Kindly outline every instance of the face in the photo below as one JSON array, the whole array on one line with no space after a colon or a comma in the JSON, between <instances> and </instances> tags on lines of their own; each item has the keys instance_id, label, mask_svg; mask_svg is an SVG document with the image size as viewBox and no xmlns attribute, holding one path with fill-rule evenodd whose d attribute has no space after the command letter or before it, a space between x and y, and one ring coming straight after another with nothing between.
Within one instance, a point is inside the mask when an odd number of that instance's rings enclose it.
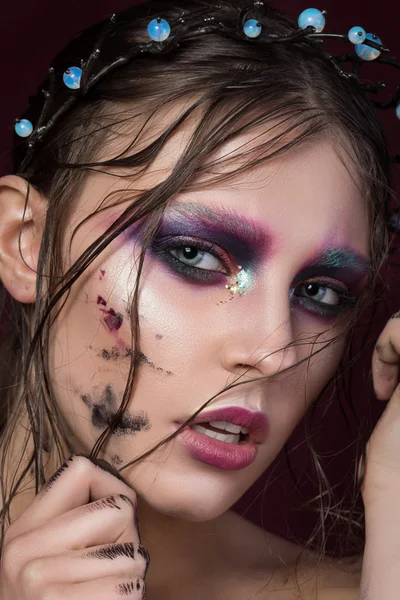
<instances>
[{"instance_id":1,"label":"face","mask_svg":"<svg viewBox=\"0 0 400 600\"><path fill-rule=\"evenodd\" d=\"M211 401L195 424L123 473L141 498L160 511L189 519L211 519L229 508L268 467L338 366L345 337L326 347L326 342L345 332L346 315L363 290L368 274L369 233L365 205L355 182L328 141L318 140L266 163L221 185L176 196L168 207L159 232L146 255L140 286L139 309L140 335L140 369L125 412L102 455L119 469L169 436L208 400L232 383L241 382ZM50 354L53 389L74 450L89 452L121 403L132 353L130 313L142 232L138 225L117 238L85 272L75 285L52 331ZM112 191L127 188L125 181L98 173L90 175L75 205L67 234ZM75 260L116 219L129 202L99 213L80 227L71 244L71 260ZM293 370L278 373L300 362ZM312 352L323 350L307 361Z\"/></svg>"}]
</instances>

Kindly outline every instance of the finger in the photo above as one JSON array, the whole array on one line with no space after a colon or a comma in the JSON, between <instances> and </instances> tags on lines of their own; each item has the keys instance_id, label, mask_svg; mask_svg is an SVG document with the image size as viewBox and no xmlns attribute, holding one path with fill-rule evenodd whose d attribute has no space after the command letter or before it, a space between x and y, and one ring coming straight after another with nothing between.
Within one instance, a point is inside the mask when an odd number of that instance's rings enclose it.
<instances>
[{"instance_id":1,"label":"finger","mask_svg":"<svg viewBox=\"0 0 400 600\"><path fill-rule=\"evenodd\" d=\"M108 497L75 509L58 517L36 529L27 532L6 543L3 550L3 565L12 580L17 580L21 571L25 568L27 564L37 558L63 554L72 550L79 550L95 546L114 543L134 542L137 546L140 542L135 523L134 505L125 495Z\"/></svg>"},{"instance_id":2,"label":"finger","mask_svg":"<svg viewBox=\"0 0 400 600\"><path fill-rule=\"evenodd\" d=\"M399 434L400 428L400 384L395 390L372 433L366 448L366 461L362 493L364 508L370 512L376 506L380 506L395 496L400 487L400 438Z\"/></svg>"},{"instance_id":3,"label":"finger","mask_svg":"<svg viewBox=\"0 0 400 600\"><path fill-rule=\"evenodd\" d=\"M375 394L379 400L388 400L392 395L399 381L400 365L400 319L391 319L380 336L375 347L372 359L372 370Z\"/></svg>"},{"instance_id":4,"label":"finger","mask_svg":"<svg viewBox=\"0 0 400 600\"><path fill-rule=\"evenodd\" d=\"M129 542L122 544L110 544L103 546L97 546L84 551L76 551L58 555L35 559L28 563L21 572L19 580L24 589L31 590L32 596L50 584L81 583L87 581L93 581L103 577L132 576L144 579L149 562L149 556L147 551L143 546Z\"/></svg>"},{"instance_id":5,"label":"finger","mask_svg":"<svg viewBox=\"0 0 400 600\"><path fill-rule=\"evenodd\" d=\"M127 496L136 505L136 493L125 483L96 465L84 456L72 455L50 479L45 487L35 498L29 507L18 518L6 532L6 540L9 540L26 532L40 527L60 515L76 508L107 496L121 494Z\"/></svg>"},{"instance_id":6,"label":"finger","mask_svg":"<svg viewBox=\"0 0 400 600\"><path fill-rule=\"evenodd\" d=\"M69 585L57 585L45 590L46 594L46 598L61 600L119 600L123 597L133 600L141 600L145 598L145 582L140 578L134 577L109 577L90 582L86 582ZM42 600L43 595L35 596L33 600Z\"/></svg>"}]
</instances>

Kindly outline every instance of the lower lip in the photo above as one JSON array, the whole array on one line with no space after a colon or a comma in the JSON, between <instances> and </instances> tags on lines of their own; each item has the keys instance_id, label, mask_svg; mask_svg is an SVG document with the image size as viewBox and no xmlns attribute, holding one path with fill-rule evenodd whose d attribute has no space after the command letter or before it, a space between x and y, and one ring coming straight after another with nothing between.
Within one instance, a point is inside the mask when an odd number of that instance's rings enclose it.
<instances>
[{"instance_id":1,"label":"lower lip","mask_svg":"<svg viewBox=\"0 0 400 600\"><path fill-rule=\"evenodd\" d=\"M243 469L249 466L255 461L257 453L257 449L254 443L236 444L228 443L215 439L191 429L190 427L185 427L177 438L181 440L188 451L191 457L199 461L223 470L238 470Z\"/></svg>"}]
</instances>

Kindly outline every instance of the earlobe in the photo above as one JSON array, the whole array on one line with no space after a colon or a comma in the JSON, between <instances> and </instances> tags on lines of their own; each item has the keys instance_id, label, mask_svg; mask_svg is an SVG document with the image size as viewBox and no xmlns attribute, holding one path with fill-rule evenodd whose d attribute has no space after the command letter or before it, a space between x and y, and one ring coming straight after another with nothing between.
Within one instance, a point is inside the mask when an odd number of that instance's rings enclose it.
<instances>
[{"instance_id":1,"label":"earlobe","mask_svg":"<svg viewBox=\"0 0 400 600\"><path fill-rule=\"evenodd\" d=\"M26 304L35 302L37 265L46 210L46 203L37 190L24 179L14 175L0 178L0 279L14 299Z\"/></svg>"}]
</instances>

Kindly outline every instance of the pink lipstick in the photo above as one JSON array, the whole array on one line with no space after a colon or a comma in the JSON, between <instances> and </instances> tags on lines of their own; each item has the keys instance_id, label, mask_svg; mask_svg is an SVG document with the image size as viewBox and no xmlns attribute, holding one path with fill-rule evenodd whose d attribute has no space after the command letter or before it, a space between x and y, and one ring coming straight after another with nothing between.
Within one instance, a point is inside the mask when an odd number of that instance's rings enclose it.
<instances>
[{"instance_id":1,"label":"pink lipstick","mask_svg":"<svg viewBox=\"0 0 400 600\"><path fill-rule=\"evenodd\" d=\"M254 412L242 407L223 407L211 411L203 412L194 419L190 426L185 427L179 435L177 439L181 441L192 458L209 465L226 470L239 470L248 467L255 461L257 454L257 445L266 441L268 433L268 421L263 412Z\"/></svg>"}]
</instances>

